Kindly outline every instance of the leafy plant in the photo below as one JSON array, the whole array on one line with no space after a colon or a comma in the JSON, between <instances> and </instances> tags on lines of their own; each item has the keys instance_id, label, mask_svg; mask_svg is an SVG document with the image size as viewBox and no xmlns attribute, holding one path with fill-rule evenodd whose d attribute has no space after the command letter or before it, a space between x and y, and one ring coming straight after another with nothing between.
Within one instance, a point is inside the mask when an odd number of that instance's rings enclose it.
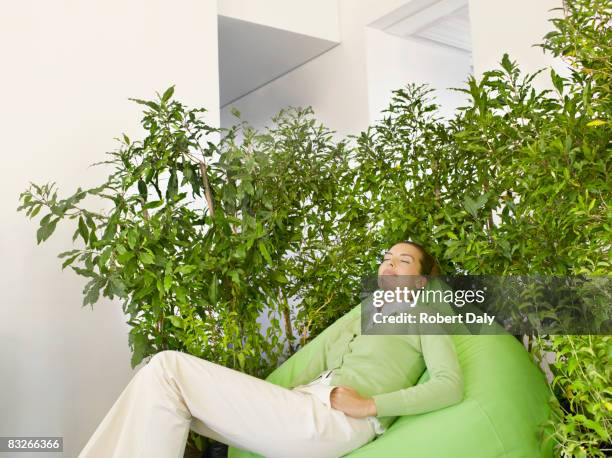
<instances>
[{"instance_id":1,"label":"leafy plant","mask_svg":"<svg viewBox=\"0 0 612 458\"><path fill-rule=\"evenodd\" d=\"M565 4L565 18L552 20L557 29L545 36L543 48L570 61L571 75L566 79L550 69L554 90L538 91L531 82L543 70L523 76L515 63L504 53L500 69L485 72L480 82L469 76L466 88L454 88L468 95L469 101L448 122L435 116L439 107L427 98L427 85L411 85L396 91L386 117L359 137L359 167L364 170L360 195L369 191L375 204L365 219L383 222L381 231L389 241L409 237L425 241L448 274L523 275L536 274L609 276L610 270L611 223L609 178L611 125L610 80L611 11L609 2L576 0ZM558 456L606 456L610 451L610 417L612 412L609 362L612 349L608 336L532 335L530 350L536 360L542 361L548 351L557 357L551 368L553 377L550 400L553 416L545 426L551 426ZM609 314L609 303L598 312ZM600 321L610 315L597 315L593 320Z\"/></svg>"},{"instance_id":2,"label":"leafy plant","mask_svg":"<svg viewBox=\"0 0 612 458\"><path fill-rule=\"evenodd\" d=\"M90 279L85 288L83 305L94 304L101 295L121 298L131 327L129 342L133 350L132 367L144 358L164 349L177 349L261 376L273 369L284 352L281 336L284 332L291 345L297 339L289 311L289 299L299 293L305 304L329 304L329 310L357 292L331 286L321 279L327 276L325 256L335 257L334 235L330 229L337 221L338 210L335 197L348 167L343 143L332 143L330 132L313 121L311 108L283 110L274 120L277 125L261 135L244 123L223 130L210 127L198 116L204 109L187 109L173 98L173 86L155 101L133 100L146 108L142 123L148 134L142 141L132 141L124 134L120 149L110 154L114 159L96 164L112 164L115 170L101 186L77 192L68 198L59 199L53 183L41 186L34 184L19 197L28 216L33 219L43 207L48 210L37 233L38 244L49 238L62 218L77 220L73 240L79 236L86 247L61 253L63 265ZM106 215L76 206L87 194L112 201L112 210ZM258 320L266 308L271 321L264 336ZM209 139L218 132L223 134L218 144Z\"/></svg>"},{"instance_id":3,"label":"leafy plant","mask_svg":"<svg viewBox=\"0 0 612 458\"><path fill-rule=\"evenodd\" d=\"M468 102L449 120L437 116L439 106L429 98L427 85L410 85L395 91L386 116L358 137L354 160L357 172L351 199L370 204L358 206L362 220L370 222L367 229L387 244L407 237L426 243L447 274L510 275L608 276L610 272L611 221L609 176L611 125L610 80L611 2L578 0L566 3L564 18L552 20L557 29L544 37L543 49L570 61L570 77L563 77L550 68L549 74L554 90L536 90L532 80L545 69L524 76L515 62L505 53L498 69L485 72L479 81L470 76L464 88L453 88L468 95ZM558 456L605 456L610 450L611 393L609 360L612 349L608 336L532 335L529 350L539 362L549 353L556 355L550 399L553 416L544 427L551 426ZM595 323L609 318L609 303L592 311Z\"/></svg>"},{"instance_id":4,"label":"leafy plant","mask_svg":"<svg viewBox=\"0 0 612 458\"><path fill-rule=\"evenodd\" d=\"M426 244L447 274L498 275L608 275L610 271L610 68L610 1L576 0L564 4L565 17L551 20L556 29L544 37L543 49L569 61L572 73L567 78L549 70L553 90L537 90L531 83L542 70L525 75L506 53L499 68L485 72L480 80L470 76L464 88L453 88L469 98L450 120L440 117L427 85L410 84L396 91L384 117L358 135L334 142L332 132L315 122L311 108L282 110L263 133L242 122L226 130L207 126L197 114L205 109L189 109L173 99L173 87L153 101L134 100L144 106L145 139L133 142L124 135L120 149L112 154L115 171L104 184L59 200L53 185L34 185L20 195L20 208L32 219L45 207L37 234L39 243L49 238L61 218L76 220L75 240L79 235L85 247L60 254L77 274L87 277L84 304L94 304L101 295L121 298L131 326L132 365L161 349L179 349L261 377L357 302L362 277L375 271L381 250L406 237ZM609 356L612 351L608 336L530 336L529 351L540 361L549 352L556 354L551 389L552 425L557 454L564 456L604 456L609 447L611 401ZM113 207L107 215L77 206L88 195L107 200ZM264 331L259 320L268 313L269 325Z\"/></svg>"},{"instance_id":5,"label":"leafy plant","mask_svg":"<svg viewBox=\"0 0 612 458\"><path fill-rule=\"evenodd\" d=\"M612 356L612 346L609 335L601 336L579 335L556 335L546 339L538 338L533 342L532 353L542 359L548 351L554 353L556 359L551 368L554 374L552 387L559 402L553 401L552 417L547 424L552 426L553 435L558 445L557 451L560 456L575 456L579 457L606 456L610 451L610 420L612 409L612 390L609 383L612 378L612 368L609 363Z\"/></svg>"}]
</instances>

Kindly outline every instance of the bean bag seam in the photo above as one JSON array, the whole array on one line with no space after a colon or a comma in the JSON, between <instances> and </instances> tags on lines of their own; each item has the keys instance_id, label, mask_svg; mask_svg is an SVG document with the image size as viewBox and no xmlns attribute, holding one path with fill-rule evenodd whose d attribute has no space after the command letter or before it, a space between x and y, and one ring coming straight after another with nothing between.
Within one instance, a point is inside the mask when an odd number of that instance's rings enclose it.
<instances>
[{"instance_id":1,"label":"bean bag seam","mask_svg":"<svg viewBox=\"0 0 612 458\"><path fill-rule=\"evenodd\" d=\"M503 456L506 458L508 457L508 454L505 445L501 439L497 430L494 424L491 420L487 412L483 409L479 400L475 400L478 407L486 418L495 434L495 436L503 451Z\"/></svg>"}]
</instances>

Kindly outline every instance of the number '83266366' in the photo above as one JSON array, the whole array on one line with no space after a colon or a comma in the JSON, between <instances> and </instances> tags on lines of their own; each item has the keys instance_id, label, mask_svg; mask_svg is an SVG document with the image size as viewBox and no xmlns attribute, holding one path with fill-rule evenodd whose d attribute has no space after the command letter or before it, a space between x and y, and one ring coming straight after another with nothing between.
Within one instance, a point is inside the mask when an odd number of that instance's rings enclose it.
<instances>
[{"instance_id":1,"label":"number '83266366'","mask_svg":"<svg viewBox=\"0 0 612 458\"><path fill-rule=\"evenodd\" d=\"M0 437L0 452L13 451L28 451L35 450L56 451L60 452L63 451L63 437Z\"/></svg>"}]
</instances>

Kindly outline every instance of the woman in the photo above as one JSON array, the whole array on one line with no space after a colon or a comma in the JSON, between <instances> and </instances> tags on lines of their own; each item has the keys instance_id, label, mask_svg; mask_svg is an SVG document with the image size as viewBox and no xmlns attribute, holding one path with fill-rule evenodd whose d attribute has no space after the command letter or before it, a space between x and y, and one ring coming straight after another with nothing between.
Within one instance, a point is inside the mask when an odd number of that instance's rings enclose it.
<instances>
[{"instance_id":1,"label":"woman","mask_svg":"<svg viewBox=\"0 0 612 458\"><path fill-rule=\"evenodd\" d=\"M189 429L218 441L268 457L338 457L364 445L383 432L397 416L427 412L457 403L463 398L462 376L452 340L449 335L361 335L359 319L349 319L330 336L324 351L317 353L289 389L182 352L169 350L159 352L135 374L81 452L78 458L178 458L183 456ZM421 245L405 240L387 250L378 271L379 276L416 275L420 287L427 283L426 274L436 273L433 259ZM425 368L429 369L430 381L414 385Z\"/></svg>"}]
</instances>

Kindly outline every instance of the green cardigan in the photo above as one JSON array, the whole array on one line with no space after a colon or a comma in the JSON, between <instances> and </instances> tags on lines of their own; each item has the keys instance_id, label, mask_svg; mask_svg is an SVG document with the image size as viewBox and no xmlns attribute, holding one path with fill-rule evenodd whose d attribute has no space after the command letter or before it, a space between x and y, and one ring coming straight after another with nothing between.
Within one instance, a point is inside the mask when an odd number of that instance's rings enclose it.
<instances>
[{"instance_id":1,"label":"green cardigan","mask_svg":"<svg viewBox=\"0 0 612 458\"><path fill-rule=\"evenodd\" d=\"M350 315L343 326L337 326L327 340L322 351L314 353L306 368L292 382L292 387L309 382L325 370L334 369L330 383L334 386L348 386L357 390L361 396L373 398L377 408L377 416L382 426L386 428L399 416L424 413L459 403L463 398L463 379L452 337L448 335L364 335L361 331L361 314L358 306ZM426 383L416 384L426 368L431 378ZM370 301L364 300L361 305L368 308Z\"/></svg>"}]
</instances>

